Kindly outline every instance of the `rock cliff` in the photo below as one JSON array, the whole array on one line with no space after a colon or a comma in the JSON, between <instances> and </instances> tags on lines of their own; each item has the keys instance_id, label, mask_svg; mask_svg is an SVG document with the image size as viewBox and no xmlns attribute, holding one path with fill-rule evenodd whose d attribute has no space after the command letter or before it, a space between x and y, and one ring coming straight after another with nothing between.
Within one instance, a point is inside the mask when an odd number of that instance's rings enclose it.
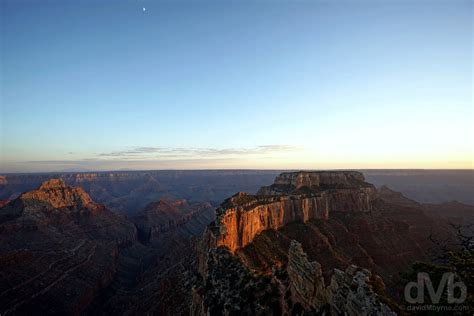
<instances>
[{"instance_id":1,"label":"rock cliff","mask_svg":"<svg viewBox=\"0 0 474 316\"><path fill-rule=\"evenodd\" d=\"M322 274L321 266L317 261L309 262L306 254L303 250L301 244L293 240L290 245L287 269L289 285L292 297L292 301L301 304L304 310L308 310L320 312L326 306L332 315L341 315L343 314L356 316L361 315L397 315L390 308L380 300L381 296L375 292L372 283L374 283L373 279L378 277L372 274L369 270L360 268L354 265L350 266L344 271L335 268L329 286L325 286ZM382 286L381 290L385 290L382 282Z\"/></svg>"},{"instance_id":2,"label":"rock cliff","mask_svg":"<svg viewBox=\"0 0 474 316\"><path fill-rule=\"evenodd\" d=\"M278 229L294 221L306 222L312 219L328 219L331 212L369 212L372 208L372 202L376 196L376 189L371 185L365 182L362 174L357 172L300 172L296 173L284 173L276 178L275 182L272 186L260 188L258 196L240 192L226 200L216 212L216 220L214 225L210 227L209 233L214 235L209 238L215 240L216 246L225 246L232 252L249 244L261 232L268 229Z\"/></svg>"},{"instance_id":3,"label":"rock cliff","mask_svg":"<svg viewBox=\"0 0 474 316\"><path fill-rule=\"evenodd\" d=\"M302 248L301 244L293 240L290 245L288 256L287 273L288 273L289 285L293 301L301 304L305 310L318 310L327 302L324 280L321 265L316 261L310 262Z\"/></svg>"},{"instance_id":4,"label":"rock cliff","mask_svg":"<svg viewBox=\"0 0 474 316\"><path fill-rule=\"evenodd\" d=\"M193 289L193 298L192 315L339 315L376 315L391 316L396 315L384 301L389 301L386 296L383 282L368 270L351 265L344 270L334 269L329 283L326 287L321 265L316 261L310 262L300 243L292 240L287 254L289 259L285 269L274 268L272 274L267 276L252 274L240 260L224 248L210 249L208 256L208 272L204 284Z\"/></svg>"},{"instance_id":5,"label":"rock cliff","mask_svg":"<svg viewBox=\"0 0 474 316\"><path fill-rule=\"evenodd\" d=\"M258 194L263 195L286 194L292 193L318 191L330 189L336 189L365 187L372 188L374 187L366 182L362 173L354 171L327 171L307 172L301 171L299 172L285 172L276 177L273 184L269 186L261 188Z\"/></svg>"},{"instance_id":6,"label":"rock cliff","mask_svg":"<svg viewBox=\"0 0 474 316\"><path fill-rule=\"evenodd\" d=\"M392 311L388 305L382 302L383 296L376 294L372 285L375 277L369 270L360 268L354 265L350 265L345 271L335 269L330 284L326 290L328 302L332 315L347 315L351 316L368 315L391 316L398 315Z\"/></svg>"},{"instance_id":7,"label":"rock cliff","mask_svg":"<svg viewBox=\"0 0 474 316\"><path fill-rule=\"evenodd\" d=\"M345 312L352 316L366 311L370 314L392 315L397 306L392 300L398 291L399 273L416 261L425 259L432 245L427 237L432 233L441 232L440 223L425 215L421 205L385 188L378 191L370 184L366 183L359 172L298 172L283 174L275 179L275 184L260 189L257 195L238 193L225 201L216 211L216 220L208 226L197 247L198 269L203 283L198 282L193 295L198 314L223 307L213 305L212 299L227 295L241 298L227 303L227 310L232 313L232 304L243 304L244 298L249 293L244 293L230 283L219 291L210 293L208 289L217 288L226 282L221 278L231 273L221 261L229 257L243 279L255 278L252 283L262 282L264 278L271 278L266 282L277 301L253 296L263 308L258 314L267 315L278 309L279 313L329 312L335 315ZM388 284L388 294L382 289ZM237 279L234 284L246 283ZM221 298L222 304L226 305L226 300Z\"/></svg>"},{"instance_id":8,"label":"rock cliff","mask_svg":"<svg viewBox=\"0 0 474 316\"><path fill-rule=\"evenodd\" d=\"M107 173L65 176L64 181L57 179L44 182L29 192L6 197L11 201L0 210L0 314L126 314L197 315L298 315L316 313L357 315L362 313L389 315L397 308L390 299L397 291L396 282L400 272L416 260L422 259L431 244L426 236L435 231L437 223L423 212L430 210L440 216L449 208L450 215L462 216L473 209L454 203L437 207L417 203L385 187L378 191L357 172L286 172L277 177L274 184L260 189L256 195L239 193L226 200L216 211L216 218L201 238L196 238L212 218L213 212L208 203L197 203L175 198L168 192L178 192L187 196L190 191L208 196L219 196L248 182L237 170L228 176L243 180L218 192L207 190L195 172L186 175L186 182L182 187L174 182L164 198L156 177L181 178L181 172ZM123 207L123 193L129 194L130 201L140 200L141 211L130 220L97 203L86 192L109 198ZM74 187L70 183L80 183L85 189ZM389 295L382 291L386 283ZM36 179L44 175L31 175Z\"/></svg>"}]
</instances>

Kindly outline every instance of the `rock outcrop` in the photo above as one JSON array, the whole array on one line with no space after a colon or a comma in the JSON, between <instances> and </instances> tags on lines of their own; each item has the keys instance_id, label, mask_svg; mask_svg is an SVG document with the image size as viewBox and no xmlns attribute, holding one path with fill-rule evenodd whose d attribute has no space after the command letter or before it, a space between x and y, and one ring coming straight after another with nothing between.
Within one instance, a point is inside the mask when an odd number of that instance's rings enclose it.
<instances>
[{"instance_id":1,"label":"rock outcrop","mask_svg":"<svg viewBox=\"0 0 474 316\"><path fill-rule=\"evenodd\" d=\"M62 179L52 179L43 183L39 188L39 189L22 194L20 198L24 201L34 203L45 203L54 208L62 208L73 207L77 209L90 206L93 204L92 200L88 194L81 188L67 186Z\"/></svg>"},{"instance_id":2,"label":"rock outcrop","mask_svg":"<svg viewBox=\"0 0 474 316\"><path fill-rule=\"evenodd\" d=\"M279 312L299 314L306 312L358 315L391 315L398 307L392 300L398 289L399 273L416 261L425 259L430 247L429 234L438 232L439 223L425 215L420 205L386 188L382 188L379 192L371 185L365 182L363 176L356 172L300 172L296 173L285 173L278 177L273 185L261 189L258 195L239 193L228 199L216 211L216 220L208 226L197 248L198 269L203 282L196 285L193 297L198 310L208 312L213 308L209 285L212 277L212 287L219 287L221 278L229 273L224 264L218 264L224 258L232 258L233 265L239 266L244 278L255 278L254 283L263 277L270 278L270 292L277 292ZM261 307L260 314L266 315L276 308L274 302L261 297L257 301ZM243 283L238 280L225 286L221 292L242 298L243 293L232 285ZM389 286L389 294L384 293L385 283ZM236 311L229 306L229 313Z\"/></svg>"},{"instance_id":3,"label":"rock outcrop","mask_svg":"<svg viewBox=\"0 0 474 316\"><path fill-rule=\"evenodd\" d=\"M0 209L0 222L20 216L49 217L47 211L51 211L60 210L68 210L65 215L69 214L74 211L86 211L92 213L105 208L99 204L94 203L88 194L82 188L67 186L62 179L50 179L42 184L38 189L23 193L17 198L4 207ZM45 218L46 221L52 218Z\"/></svg>"},{"instance_id":4,"label":"rock outcrop","mask_svg":"<svg viewBox=\"0 0 474 316\"><path fill-rule=\"evenodd\" d=\"M349 266L345 271L335 269L328 287L325 287L321 266L317 261L309 262L306 254L303 250L301 244L292 240L289 251L287 269L289 286L292 296L292 301L301 304L304 310L320 312L326 305L332 315L340 315L344 314L353 316L366 315L396 315L388 306L380 301L380 296L376 294L371 284L373 278L377 278L369 270L360 268L354 265Z\"/></svg>"},{"instance_id":5,"label":"rock outcrop","mask_svg":"<svg viewBox=\"0 0 474 316\"><path fill-rule=\"evenodd\" d=\"M302 248L301 244L293 240L290 245L288 256L287 273L288 273L289 285L293 301L301 304L305 310L319 310L327 301L326 297L324 280L321 266L317 261L310 262Z\"/></svg>"},{"instance_id":6,"label":"rock outcrop","mask_svg":"<svg viewBox=\"0 0 474 316\"><path fill-rule=\"evenodd\" d=\"M209 233L214 235L210 239L215 240L215 246L225 246L232 252L251 243L255 236L267 229L277 229L296 221L306 222L312 219L328 219L331 212L369 212L372 208L372 202L376 196L376 189L371 185L363 181L363 174L356 172L300 172L296 173L285 173L276 178L274 185L260 189L259 195L252 195L241 192L226 200L216 212L216 220L214 225L210 228Z\"/></svg>"},{"instance_id":7,"label":"rock outcrop","mask_svg":"<svg viewBox=\"0 0 474 316\"><path fill-rule=\"evenodd\" d=\"M327 289L327 297L330 307L332 315L346 315L353 316L368 315L395 316L397 314L391 310L389 306L380 301L380 297L375 293L370 280L375 277L369 270L360 268L354 265L350 265L345 271L335 269L329 286Z\"/></svg>"},{"instance_id":8,"label":"rock outcrop","mask_svg":"<svg viewBox=\"0 0 474 316\"><path fill-rule=\"evenodd\" d=\"M328 286L326 286L322 273L321 265L316 261L310 262L300 243L294 240L290 244L288 252L288 263L284 269L275 268L270 276L263 276L251 273L239 259L224 248L210 249L208 256L208 273L203 285L193 288L192 315L307 315L376 315L391 316L396 315L386 303L384 285L379 276L373 274L368 270L351 265L345 270L334 269Z\"/></svg>"},{"instance_id":9,"label":"rock outcrop","mask_svg":"<svg viewBox=\"0 0 474 316\"><path fill-rule=\"evenodd\" d=\"M216 220L209 225L201 238L196 238L212 218L213 212L208 203L197 203L173 198L174 194L218 197L244 184L257 189L255 179L249 182L237 171L229 171L229 176L242 181L219 189L217 183L226 183L216 171L213 190L201 185L213 172L204 172L207 178L200 178L199 172L169 172L68 174L61 180L50 180L23 194L16 194L17 190L2 193L9 201L0 212L0 314L105 314L214 315L301 315L305 314L391 315L397 307L392 300L398 289L399 273L416 260L423 259L431 244L427 237L438 228L437 216L445 220L444 214L463 216L473 209L454 203L438 206L422 205L384 187L378 191L357 172L306 172L284 173L277 177L274 184L260 189L256 195L239 193L226 200L216 211ZM94 201L87 192L115 203L120 211L127 209L129 204L143 211L130 219L112 212L105 206ZM0 189L13 185L19 178L7 176L0 184ZM168 177L165 187L157 176ZM74 187L70 183L80 183L85 189ZM183 184L182 173L191 182ZM431 209L435 219L424 214ZM36 180L46 176L30 175Z\"/></svg>"},{"instance_id":10,"label":"rock outcrop","mask_svg":"<svg viewBox=\"0 0 474 316\"><path fill-rule=\"evenodd\" d=\"M366 182L362 173L354 171L327 171L307 172L301 171L299 172L285 172L276 177L273 184L266 187L262 187L259 191L258 195L271 195L295 193L300 193L333 189L340 189L347 188L349 189L361 187L373 188L373 186Z\"/></svg>"},{"instance_id":11,"label":"rock outcrop","mask_svg":"<svg viewBox=\"0 0 474 316\"><path fill-rule=\"evenodd\" d=\"M0 210L0 311L1 315L38 313L43 314L80 314L100 291L112 281L116 274L121 250L136 241L136 228L123 217L112 213L102 205L95 203L82 189L68 186L61 180L56 179L45 182L36 190L21 195Z\"/></svg>"}]
</instances>

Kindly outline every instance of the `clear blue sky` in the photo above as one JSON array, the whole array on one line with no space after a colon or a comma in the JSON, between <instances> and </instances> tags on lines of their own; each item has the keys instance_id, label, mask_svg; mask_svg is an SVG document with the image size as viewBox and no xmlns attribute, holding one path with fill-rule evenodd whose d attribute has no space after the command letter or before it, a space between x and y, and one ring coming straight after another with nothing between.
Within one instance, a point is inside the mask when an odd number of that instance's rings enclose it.
<instances>
[{"instance_id":1,"label":"clear blue sky","mask_svg":"<svg viewBox=\"0 0 474 316\"><path fill-rule=\"evenodd\" d=\"M192 168L472 168L473 153L472 52L473 28L473 6L471 1L155 1L151 0L41 1L1 0L1 172L37 171Z\"/></svg>"}]
</instances>

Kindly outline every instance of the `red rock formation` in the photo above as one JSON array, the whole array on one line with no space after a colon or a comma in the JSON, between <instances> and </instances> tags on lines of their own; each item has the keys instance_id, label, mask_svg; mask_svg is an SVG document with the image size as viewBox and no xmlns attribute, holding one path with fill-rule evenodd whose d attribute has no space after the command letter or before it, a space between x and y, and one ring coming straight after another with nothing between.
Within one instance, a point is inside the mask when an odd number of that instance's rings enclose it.
<instances>
[{"instance_id":1,"label":"red rock formation","mask_svg":"<svg viewBox=\"0 0 474 316\"><path fill-rule=\"evenodd\" d=\"M362 173L353 171L329 171L307 172L302 171L298 172L289 172L283 173L276 177L274 183L270 186L261 188L258 194L271 195L281 193L289 193L292 191L297 191L302 189L317 190L322 190L330 188L351 188L364 186L371 187L373 186L367 183L366 183Z\"/></svg>"},{"instance_id":2,"label":"red rock formation","mask_svg":"<svg viewBox=\"0 0 474 316\"><path fill-rule=\"evenodd\" d=\"M93 202L89 195L81 188L67 186L62 179L52 179L43 183L38 190L27 192L21 195L20 199L24 201L28 204L30 200L34 203L39 203L43 202L48 204L55 208L66 208L68 207L81 208L93 207Z\"/></svg>"},{"instance_id":3,"label":"red rock formation","mask_svg":"<svg viewBox=\"0 0 474 316\"><path fill-rule=\"evenodd\" d=\"M362 293L361 302L375 313L391 314L393 303L388 297L384 297L384 305L377 301L377 295L373 294L368 282L385 283L389 285L390 295L394 295L398 290L395 286L399 280L399 273L416 261L425 259L432 245L428 238L431 232L435 233L442 232L441 223L425 215L421 205L383 187L378 193L373 186L365 182L361 174L343 172L339 175L332 173L305 173L283 174L271 186L262 188L256 196L240 193L225 201L216 212L216 221L209 226L197 248L199 273L207 283L211 278L213 284L219 285L219 278L230 273L219 257L226 252L255 275L271 277L279 292L286 299L279 299L279 309L297 311L297 304L306 311L317 310L324 301L336 311L357 314L359 310L357 293ZM194 296L199 311L212 309L213 304L208 300L218 294L201 288ZM231 295L245 295L232 286L223 290ZM290 245L295 240L302 244L307 255ZM323 278L331 283L320 296L316 290L324 288ZM282 291L286 283L291 293L289 302L285 301L289 294ZM288 278L278 276L285 266ZM378 282L376 274L382 276L384 281ZM351 268L352 264L369 269ZM342 299L346 299L345 305L341 305ZM335 277L334 268L339 269ZM320 265L311 263L316 260Z\"/></svg>"},{"instance_id":4,"label":"red rock formation","mask_svg":"<svg viewBox=\"0 0 474 316\"><path fill-rule=\"evenodd\" d=\"M36 190L23 194L0 210L0 311L2 315L39 313L44 314L80 314L100 291L111 282L116 273L120 249L136 240L136 229L132 223L108 210L102 205L94 203L82 189L66 186L63 181L55 179L45 182Z\"/></svg>"},{"instance_id":5,"label":"red rock formation","mask_svg":"<svg viewBox=\"0 0 474 316\"><path fill-rule=\"evenodd\" d=\"M224 202L217 212L215 227L212 231L215 235L216 246L225 246L232 252L249 244L261 232L268 229L277 229L295 221L307 222L312 219L328 219L331 212L366 212L372 209L372 202L376 195L376 191L374 187L364 182L362 174L355 172L343 172L339 175L335 172L300 172L291 174L285 173L277 178L274 185L263 188L259 191L260 195L254 196L244 193L239 193ZM336 182L340 180L340 185Z\"/></svg>"}]
</instances>

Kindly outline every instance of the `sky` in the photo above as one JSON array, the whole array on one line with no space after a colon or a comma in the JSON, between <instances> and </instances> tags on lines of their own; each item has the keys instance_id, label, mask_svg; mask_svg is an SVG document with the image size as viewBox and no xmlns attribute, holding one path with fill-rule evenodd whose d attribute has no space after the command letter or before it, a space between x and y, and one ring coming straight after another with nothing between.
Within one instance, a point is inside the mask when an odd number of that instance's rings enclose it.
<instances>
[{"instance_id":1,"label":"sky","mask_svg":"<svg viewBox=\"0 0 474 316\"><path fill-rule=\"evenodd\" d=\"M473 5L471 1L443 0L399 1L244 1L72 0L50 1L0 0L0 58L0 172L30 172L152 169L328 169L387 168L473 168Z\"/></svg>"}]
</instances>

